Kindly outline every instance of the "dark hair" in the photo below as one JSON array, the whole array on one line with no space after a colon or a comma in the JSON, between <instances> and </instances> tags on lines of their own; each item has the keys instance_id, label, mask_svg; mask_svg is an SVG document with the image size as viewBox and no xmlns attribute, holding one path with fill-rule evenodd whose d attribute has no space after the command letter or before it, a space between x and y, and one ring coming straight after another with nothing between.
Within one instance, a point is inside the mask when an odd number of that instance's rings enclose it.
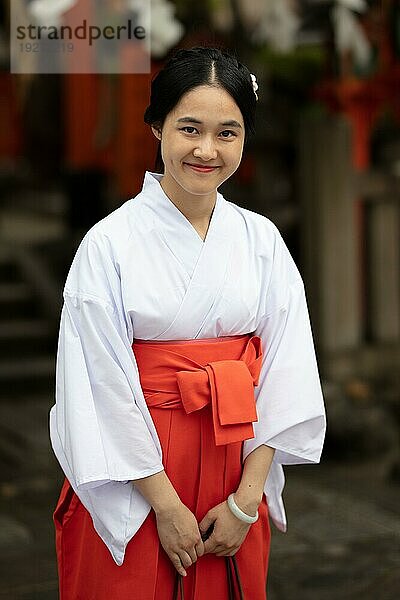
<instances>
[{"instance_id":1,"label":"dark hair","mask_svg":"<svg viewBox=\"0 0 400 600\"><path fill-rule=\"evenodd\" d=\"M178 49L154 77L151 84L151 93L150 104L145 111L144 118L145 123L161 130L168 114L178 103L183 95L195 87L203 85L218 86L224 88L232 97L241 111L245 127L245 143L248 134L255 134L255 117L257 100L248 68L227 51L212 47L199 46L188 49ZM159 143L155 165L155 172L164 172L164 167L161 155L161 143Z\"/></svg>"}]
</instances>

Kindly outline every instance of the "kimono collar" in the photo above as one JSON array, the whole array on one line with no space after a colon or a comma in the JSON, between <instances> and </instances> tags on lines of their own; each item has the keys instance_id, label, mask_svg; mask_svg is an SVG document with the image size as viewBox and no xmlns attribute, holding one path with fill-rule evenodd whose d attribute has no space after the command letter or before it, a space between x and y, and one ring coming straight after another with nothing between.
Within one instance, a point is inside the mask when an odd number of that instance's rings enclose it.
<instances>
[{"instance_id":1,"label":"kimono collar","mask_svg":"<svg viewBox=\"0 0 400 600\"><path fill-rule=\"evenodd\" d=\"M157 215L164 223L168 228L168 224L172 226L176 226L176 221L180 222L186 227L197 235L198 239L202 241L200 237L191 223L179 209L175 205L165 193L160 183L163 174L146 171L142 188L142 193L151 200L151 206L157 213ZM222 207L225 201L222 195L217 191L216 201L211 220L214 222L219 220L218 215L222 211Z\"/></svg>"}]
</instances>

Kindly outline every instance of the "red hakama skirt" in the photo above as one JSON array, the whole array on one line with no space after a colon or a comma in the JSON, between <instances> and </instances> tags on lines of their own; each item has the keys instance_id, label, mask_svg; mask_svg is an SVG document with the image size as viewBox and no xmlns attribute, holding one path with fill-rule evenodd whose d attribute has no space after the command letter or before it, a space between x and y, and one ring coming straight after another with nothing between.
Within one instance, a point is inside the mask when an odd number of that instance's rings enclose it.
<instances>
[{"instance_id":1,"label":"red hakama skirt","mask_svg":"<svg viewBox=\"0 0 400 600\"><path fill-rule=\"evenodd\" d=\"M199 523L211 508L222 502L237 489L241 478L243 440L254 436L251 422L255 419L254 387L257 383L261 364L260 338L248 335L212 339L159 342L136 340L133 345L143 391L162 446L164 468L183 503L193 512ZM56 544L61 600L172 600L176 571L159 542L154 511L150 512L143 524L127 545L124 563L118 567L106 546L94 529L90 516L66 478L53 517L56 530ZM270 542L270 530L266 500L263 496L258 519L251 527L236 556L245 600L265 600L267 570ZM183 578L185 600L228 599L228 588L225 558L206 553L187 569L187 576Z\"/></svg>"}]
</instances>

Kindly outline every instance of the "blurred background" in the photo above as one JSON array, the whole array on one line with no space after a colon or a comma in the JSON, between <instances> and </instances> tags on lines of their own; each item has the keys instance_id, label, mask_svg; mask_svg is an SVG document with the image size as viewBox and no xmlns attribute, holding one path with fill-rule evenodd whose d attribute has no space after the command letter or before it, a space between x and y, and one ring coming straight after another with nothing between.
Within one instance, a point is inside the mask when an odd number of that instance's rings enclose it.
<instances>
[{"instance_id":1,"label":"blurred background","mask_svg":"<svg viewBox=\"0 0 400 600\"><path fill-rule=\"evenodd\" d=\"M400 215L400 0L344 0L151 0L151 73L126 75L88 74L9 74L9 1L0 2L0 589L0 598L56 600L58 596L52 515L63 477L51 451L48 436L48 412L54 401L54 367L63 284L75 251L85 232L97 221L140 191L145 170L154 171L157 141L143 121L151 79L176 47L214 44L234 51L259 79L257 134L249 143L239 170L220 190L231 201L267 216L278 226L304 278L328 415L328 430L322 462L317 466L286 466L287 483L284 496L289 522L287 535L273 529L267 600L398 599L400 590L400 470L399 447L400 415ZM110 10L119 9L122 0L107 0ZM29 0L12 0L13 5L29 4ZM42 23L46 23L46 10L41 10Z\"/></svg>"}]
</instances>

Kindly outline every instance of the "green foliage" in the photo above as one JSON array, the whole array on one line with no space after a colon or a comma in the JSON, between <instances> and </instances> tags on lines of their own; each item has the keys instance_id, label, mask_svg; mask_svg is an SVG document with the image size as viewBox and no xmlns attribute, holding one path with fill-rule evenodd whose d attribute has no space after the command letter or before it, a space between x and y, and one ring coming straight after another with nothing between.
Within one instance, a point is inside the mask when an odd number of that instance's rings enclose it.
<instances>
[{"instance_id":1,"label":"green foliage","mask_svg":"<svg viewBox=\"0 0 400 600\"><path fill-rule=\"evenodd\" d=\"M287 88L291 88L298 91L307 89L321 79L325 68L326 60L326 52L323 46L316 46L309 46L299 47L288 53L278 53L265 46L257 49L257 61L264 66L269 75L273 80Z\"/></svg>"}]
</instances>

